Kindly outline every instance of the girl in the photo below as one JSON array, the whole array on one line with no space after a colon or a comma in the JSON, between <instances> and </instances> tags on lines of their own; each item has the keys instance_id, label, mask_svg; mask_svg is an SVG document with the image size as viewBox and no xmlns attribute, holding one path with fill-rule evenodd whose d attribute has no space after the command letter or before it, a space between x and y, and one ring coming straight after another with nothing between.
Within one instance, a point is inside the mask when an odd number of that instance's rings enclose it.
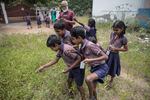
<instances>
[{"instance_id":1,"label":"girl","mask_svg":"<svg viewBox=\"0 0 150 100\"><path fill-rule=\"evenodd\" d=\"M91 42L90 37L95 37L96 39L96 24L95 26L96 23L94 19L90 18L88 21L88 25L84 25L84 24L80 22L75 19L74 20L78 23L85 28L86 32L86 39L90 40Z\"/></svg>"},{"instance_id":2,"label":"girl","mask_svg":"<svg viewBox=\"0 0 150 100\"><path fill-rule=\"evenodd\" d=\"M111 77L111 78L108 85L107 84L107 88L111 88L112 86L113 80L116 74L118 77L120 74L121 68L120 64L119 51L126 51L128 50L127 39L124 35L126 31L126 27L127 28L124 23L123 21L119 21L119 20L115 22L114 23L112 27L114 32L111 33L110 37L110 41L107 53L105 53L109 55L109 60L108 58L107 63L109 67L109 71L108 73Z\"/></svg>"}]
</instances>

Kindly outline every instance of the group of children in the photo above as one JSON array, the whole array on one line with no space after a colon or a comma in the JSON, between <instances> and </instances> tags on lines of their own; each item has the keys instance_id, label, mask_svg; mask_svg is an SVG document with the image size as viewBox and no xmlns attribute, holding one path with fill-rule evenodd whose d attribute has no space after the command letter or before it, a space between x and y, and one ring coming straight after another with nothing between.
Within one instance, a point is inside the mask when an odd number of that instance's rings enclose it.
<instances>
[{"instance_id":1,"label":"group of children","mask_svg":"<svg viewBox=\"0 0 150 100\"><path fill-rule=\"evenodd\" d=\"M97 83L104 83L104 78L108 75L112 76L107 86L112 88L112 83L115 76L116 75L120 75L121 66L120 65L119 51L127 51L128 49L127 43L127 39L124 35L126 31L126 27L123 21L116 21L112 26L113 31L110 36L110 40L108 48L105 50L99 45L97 40L96 33L96 28L95 26L96 24L94 19L89 19L88 24L89 25L85 25L74 19L74 21L75 21L81 25L82 26L76 26L71 29L71 31L66 30L65 25L61 20L57 21L54 25L54 29L57 34L58 35L50 35L47 40L47 47L52 48L50 49L57 52L55 59L44 65L43 65L36 70L36 72L41 72L46 68L50 67L58 62L60 58L62 58L67 66L63 73L68 73L68 87L70 91L72 84L73 80L74 80L81 95L82 100L86 100L86 98L83 86L84 81L84 79L88 87L89 93L89 99L92 100L97 100L97 96L96 87ZM91 73L85 77L85 69L84 64L88 65L90 67L90 71ZM68 92L71 93L71 91Z\"/></svg>"},{"instance_id":2,"label":"group of children","mask_svg":"<svg viewBox=\"0 0 150 100\"><path fill-rule=\"evenodd\" d=\"M50 28L50 23L54 24L55 23L57 19L56 18L56 11L54 7L51 11L51 18L48 13L45 12L44 18L44 22L45 22L47 28ZM27 24L27 29L32 29L31 17L29 13L28 12L25 18L25 20ZM40 15L40 13L41 12L37 11L36 21L37 23L37 27L40 28L41 28L42 23L42 19Z\"/></svg>"}]
</instances>

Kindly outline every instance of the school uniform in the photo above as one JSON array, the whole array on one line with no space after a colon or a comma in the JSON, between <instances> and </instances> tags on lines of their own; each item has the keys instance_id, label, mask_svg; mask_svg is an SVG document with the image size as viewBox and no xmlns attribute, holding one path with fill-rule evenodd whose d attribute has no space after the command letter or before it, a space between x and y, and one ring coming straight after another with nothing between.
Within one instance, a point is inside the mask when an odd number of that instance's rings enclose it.
<instances>
[{"instance_id":1,"label":"school uniform","mask_svg":"<svg viewBox=\"0 0 150 100\"><path fill-rule=\"evenodd\" d=\"M71 21L73 21L74 16L75 16L73 11L69 10L65 12L60 12L60 14L58 18L59 19L63 18L64 19ZM73 26L72 24L68 23L65 22L65 27L68 31L72 31L71 30Z\"/></svg>"},{"instance_id":2,"label":"school uniform","mask_svg":"<svg viewBox=\"0 0 150 100\"><path fill-rule=\"evenodd\" d=\"M26 18L27 26L31 25L31 20L30 16L26 16Z\"/></svg>"},{"instance_id":3,"label":"school uniform","mask_svg":"<svg viewBox=\"0 0 150 100\"><path fill-rule=\"evenodd\" d=\"M89 39L89 37L95 37L96 39L96 29L94 27L90 27L86 25L85 24L84 28L86 31L86 39L90 40Z\"/></svg>"},{"instance_id":4,"label":"school uniform","mask_svg":"<svg viewBox=\"0 0 150 100\"><path fill-rule=\"evenodd\" d=\"M66 44L72 45L71 39L71 35L69 31L65 30L64 36L62 37L61 38L61 42L65 43Z\"/></svg>"},{"instance_id":5,"label":"school uniform","mask_svg":"<svg viewBox=\"0 0 150 100\"><path fill-rule=\"evenodd\" d=\"M102 52L103 52L99 47L97 44L91 43L93 42L86 40L88 39L84 39L80 49L81 55L82 53L84 57L88 59L100 57ZM103 61L95 61L88 63L91 68L90 72L92 73L96 73L98 77L98 80L95 80L101 83L104 83L104 80L103 80L105 76L106 76L108 71L108 67L106 63L105 64L105 60L101 60Z\"/></svg>"},{"instance_id":6,"label":"school uniform","mask_svg":"<svg viewBox=\"0 0 150 100\"><path fill-rule=\"evenodd\" d=\"M50 24L50 17L48 16L46 16L45 19L46 24Z\"/></svg>"},{"instance_id":7,"label":"school uniform","mask_svg":"<svg viewBox=\"0 0 150 100\"><path fill-rule=\"evenodd\" d=\"M41 25L42 24L40 16L37 16L36 21L37 19L37 25Z\"/></svg>"},{"instance_id":8,"label":"school uniform","mask_svg":"<svg viewBox=\"0 0 150 100\"><path fill-rule=\"evenodd\" d=\"M76 61L79 56L80 58L80 54L76 51L78 50L75 50L72 46L67 44L61 43L61 49L57 54L56 56L63 59L65 63L67 66L68 67L69 67ZM85 71L81 69L80 68L80 62L77 66L76 64L76 67L69 71L68 79L69 78L70 78L74 79L77 85L78 86L82 86L84 81L84 75Z\"/></svg>"},{"instance_id":9,"label":"school uniform","mask_svg":"<svg viewBox=\"0 0 150 100\"><path fill-rule=\"evenodd\" d=\"M115 75L119 76L120 74L121 68L120 61L119 52L117 51L113 52L115 51L110 51L109 57L107 61L108 67L109 65L109 70L108 74L114 77L115 77ZM119 38L115 39L116 34L115 33L111 33L110 38L110 43L109 44L117 48L121 48L122 46L127 44L127 38L124 36L123 36Z\"/></svg>"}]
</instances>

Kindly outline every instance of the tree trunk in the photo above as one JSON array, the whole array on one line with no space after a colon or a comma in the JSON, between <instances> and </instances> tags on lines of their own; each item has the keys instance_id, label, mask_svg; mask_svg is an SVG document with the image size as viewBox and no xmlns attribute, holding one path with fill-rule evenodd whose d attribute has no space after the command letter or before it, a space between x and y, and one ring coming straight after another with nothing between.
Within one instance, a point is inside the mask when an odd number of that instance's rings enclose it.
<instances>
[{"instance_id":1,"label":"tree trunk","mask_svg":"<svg viewBox=\"0 0 150 100\"><path fill-rule=\"evenodd\" d=\"M4 17L6 25L7 23L8 25L8 20L7 13L5 7L5 5L2 1L1 4L2 10Z\"/></svg>"}]
</instances>

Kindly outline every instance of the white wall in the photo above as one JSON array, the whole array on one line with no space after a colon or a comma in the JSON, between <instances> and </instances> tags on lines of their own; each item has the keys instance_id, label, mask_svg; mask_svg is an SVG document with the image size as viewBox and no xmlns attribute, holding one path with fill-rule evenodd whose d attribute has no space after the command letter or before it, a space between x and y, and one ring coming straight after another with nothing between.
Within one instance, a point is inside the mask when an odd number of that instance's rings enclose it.
<instances>
[{"instance_id":1,"label":"white wall","mask_svg":"<svg viewBox=\"0 0 150 100\"><path fill-rule=\"evenodd\" d=\"M130 10L134 12L134 11L138 11L136 10L141 7L144 0L93 0L93 3L92 16L100 16L106 14L108 14L110 11L113 12L117 11L116 6L122 6L124 4L128 3L133 6L129 7L128 8L130 8ZM127 5L126 7L127 8Z\"/></svg>"}]
</instances>

